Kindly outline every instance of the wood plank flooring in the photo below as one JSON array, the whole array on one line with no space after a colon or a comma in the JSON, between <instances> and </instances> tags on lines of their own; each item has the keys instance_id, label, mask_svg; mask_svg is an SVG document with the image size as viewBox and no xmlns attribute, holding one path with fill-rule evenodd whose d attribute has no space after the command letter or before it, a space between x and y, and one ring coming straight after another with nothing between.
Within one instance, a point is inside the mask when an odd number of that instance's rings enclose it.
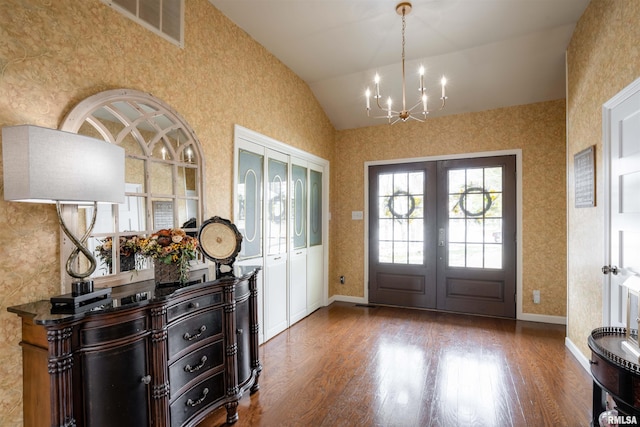
<instances>
[{"instance_id":1,"label":"wood plank flooring","mask_svg":"<svg viewBox=\"0 0 640 427\"><path fill-rule=\"evenodd\" d=\"M406 426L463 427L477 426L502 427L589 426L591 410L591 378L564 345L565 326L436 312L385 307L365 307L343 303L335 303L318 310L260 347L263 370L260 380L261 390L252 396L245 395L239 404L239 420L235 426ZM225 425L226 411L222 407L202 422L198 427L212 427Z\"/></svg>"}]
</instances>

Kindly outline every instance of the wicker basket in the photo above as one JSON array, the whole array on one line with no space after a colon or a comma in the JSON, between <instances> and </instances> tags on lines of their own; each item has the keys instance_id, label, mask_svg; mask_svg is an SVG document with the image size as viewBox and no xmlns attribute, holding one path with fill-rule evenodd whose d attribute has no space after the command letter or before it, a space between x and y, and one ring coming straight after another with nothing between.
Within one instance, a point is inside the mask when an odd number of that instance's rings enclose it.
<instances>
[{"instance_id":1,"label":"wicker basket","mask_svg":"<svg viewBox=\"0 0 640 427\"><path fill-rule=\"evenodd\" d=\"M167 284L180 284L180 273L179 264L166 264L162 262L156 260L154 263L155 276L155 280L156 284L166 285Z\"/></svg>"}]
</instances>

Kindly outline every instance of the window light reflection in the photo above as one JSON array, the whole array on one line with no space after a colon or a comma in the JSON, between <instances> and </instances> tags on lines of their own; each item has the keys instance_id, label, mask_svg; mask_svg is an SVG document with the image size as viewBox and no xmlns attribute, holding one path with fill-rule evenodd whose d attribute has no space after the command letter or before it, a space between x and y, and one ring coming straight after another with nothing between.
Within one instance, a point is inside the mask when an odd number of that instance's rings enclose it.
<instances>
[{"instance_id":1,"label":"window light reflection","mask_svg":"<svg viewBox=\"0 0 640 427\"><path fill-rule=\"evenodd\" d=\"M377 354L377 367L376 378L378 383L377 388L377 394L385 410L380 411L379 415L383 417L394 416L396 423L399 412L393 410L402 405L402 420L418 420L422 405L416 404L416 399L420 399L425 382L427 371L425 349L413 345L387 341L380 342ZM379 421L384 422L384 419Z\"/></svg>"},{"instance_id":2,"label":"window light reflection","mask_svg":"<svg viewBox=\"0 0 640 427\"><path fill-rule=\"evenodd\" d=\"M503 370L504 365L497 356L486 354L482 358L472 357L460 351L446 351L439 360L437 372L438 377L437 388L441 397L440 404L442 408L456 408L454 411L458 418L458 425L469 425L473 423L480 425L497 425L502 418L498 412L497 404L505 393L505 376Z\"/></svg>"}]
</instances>

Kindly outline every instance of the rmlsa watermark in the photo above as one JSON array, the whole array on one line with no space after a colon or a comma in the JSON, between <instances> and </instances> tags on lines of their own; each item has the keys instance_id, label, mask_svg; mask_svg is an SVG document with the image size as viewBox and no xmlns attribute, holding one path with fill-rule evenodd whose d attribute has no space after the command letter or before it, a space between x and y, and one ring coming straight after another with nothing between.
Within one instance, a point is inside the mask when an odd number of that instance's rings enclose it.
<instances>
[{"instance_id":1,"label":"rmlsa watermark","mask_svg":"<svg viewBox=\"0 0 640 427\"><path fill-rule=\"evenodd\" d=\"M638 425L637 417L634 415L608 415L606 418L607 424L612 426L621 425Z\"/></svg>"}]
</instances>

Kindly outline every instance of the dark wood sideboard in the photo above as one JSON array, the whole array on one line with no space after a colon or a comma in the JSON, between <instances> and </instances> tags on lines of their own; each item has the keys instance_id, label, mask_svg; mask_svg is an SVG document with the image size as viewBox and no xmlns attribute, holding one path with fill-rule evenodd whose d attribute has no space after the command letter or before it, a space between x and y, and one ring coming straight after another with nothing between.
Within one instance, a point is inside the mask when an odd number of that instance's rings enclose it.
<instances>
[{"instance_id":1,"label":"dark wood sideboard","mask_svg":"<svg viewBox=\"0 0 640 427\"><path fill-rule=\"evenodd\" d=\"M588 345L591 351L591 358L590 362L593 379L593 393L592 426L599 426L598 416L606 409L606 393L608 393L615 403L618 414L626 420L635 420L633 424L640 419L640 363L629 354L624 351L621 345L625 338L626 327L602 327L593 330L588 339Z\"/></svg>"},{"instance_id":2,"label":"dark wood sideboard","mask_svg":"<svg viewBox=\"0 0 640 427\"><path fill-rule=\"evenodd\" d=\"M24 387L24 426L116 426L120 427L165 426L193 426L222 405L226 406L228 423L236 422L238 401L248 389L252 393L259 389L258 378L262 369L258 351L258 316L256 270L239 277L227 277L183 287L136 286L115 288L113 302L90 312L71 314L52 314L49 301L41 301L7 308L22 318L22 339Z\"/></svg>"}]
</instances>

